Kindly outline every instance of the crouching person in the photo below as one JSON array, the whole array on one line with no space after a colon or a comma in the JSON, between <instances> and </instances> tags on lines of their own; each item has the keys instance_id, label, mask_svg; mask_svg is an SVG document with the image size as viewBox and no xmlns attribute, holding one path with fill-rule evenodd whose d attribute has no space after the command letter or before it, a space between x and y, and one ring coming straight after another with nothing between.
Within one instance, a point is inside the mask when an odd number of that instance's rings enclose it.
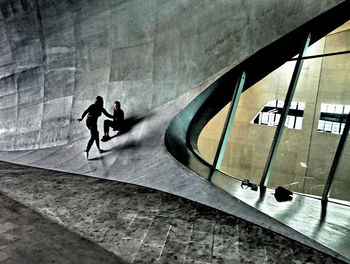
<instances>
[{"instance_id":1,"label":"crouching person","mask_svg":"<svg viewBox=\"0 0 350 264\"><path fill-rule=\"evenodd\" d=\"M113 120L105 120L104 123L104 135L101 140L102 141L107 141L112 138L109 135L109 130L110 126L115 131L120 131L123 129L124 117L124 113L122 109L121 108L120 103L119 101L115 101L114 103Z\"/></svg>"}]
</instances>

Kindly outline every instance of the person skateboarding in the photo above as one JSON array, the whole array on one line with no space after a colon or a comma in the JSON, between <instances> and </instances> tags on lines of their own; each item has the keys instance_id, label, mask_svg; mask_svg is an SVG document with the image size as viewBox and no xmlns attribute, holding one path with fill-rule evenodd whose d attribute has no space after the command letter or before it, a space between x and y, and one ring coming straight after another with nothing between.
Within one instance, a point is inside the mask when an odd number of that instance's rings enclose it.
<instances>
[{"instance_id":1,"label":"person skateboarding","mask_svg":"<svg viewBox=\"0 0 350 264\"><path fill-rule=\"evenodd\" d=\"M119 100L114 102L113 120L105 120L104 123L104 135L101 140L102 141L104 142L110 140L111 138L109 135L109 128L111 127L115 132L116 130L120 131L122 130L124 121L124 113L122 109L121 108Z\"/></svg>"},{"instance_id":2,"label":"person skateboarding","mask_svg":"<svg viewBox=\"0 0 350 264\"><path fill-rule=\"evenodd\" d=\"M86 122L86 126L90 131L90 138L84 151L87 159L89 158L89 152L91 148L94 141L95 141L97 148L100 153L102 153L105 151L100 148L99 141L99 133L97 125L97 121L101 114L102 113L106 116L110 118L114 117L108 113L103 107L103 99L101 96L97 96L94 100L93 104L90 105L83 113L81 117L82 118L77 119L77 121L81 122L87 114Z\"/></svg>"}]
</instances>

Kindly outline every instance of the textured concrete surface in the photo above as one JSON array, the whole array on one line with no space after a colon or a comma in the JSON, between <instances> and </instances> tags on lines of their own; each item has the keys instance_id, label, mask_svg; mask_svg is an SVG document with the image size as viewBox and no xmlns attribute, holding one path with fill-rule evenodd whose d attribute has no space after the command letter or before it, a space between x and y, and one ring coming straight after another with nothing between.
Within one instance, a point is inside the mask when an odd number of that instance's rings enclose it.
<instances>
[{"instance_id":1,"label":"textured concrete surface","mask_svg":"<svg viewBox=\"0 0 350 264\"><path fill-rule=\"evenodd\" d=\"M266 228L332 255L337 256L337 248L326 248L335 245L331 240L325 241L323 246L317 242L317 236L312 239L306 237L298 231L298 225L293 229L259 211L236 198L231 196L181 165L168 154L163 144L163 136L168 123L179 110L182 104L177 100L152 111L150 115L141 120L127 133L115 137L107 143L101 145L107 152L99 155L94 147L89 162L82 153L87 140L78 141L63 147L57 147L38 150L11 152L0 152L0 159L18 163L27 164L32 166L62 170L108 179L132 183L149 187L177 195L218 209ZM191 99L190 93L180 98L182 103ZM324 225L324 228L332 230L333 226Z\"/></svg>"},{"instance_id":2,"label":"textured concrete surface","mask_svg":"<svg viewBox=\"0 0 350 264\"><path fill-rule=\"evenodd\" d=\"M293 229L307 236L332 249L343 256L350 262L350 253L349 249L350 237L350 228L348 220L350 216L349 205L345 205L329 202L323 207L320 200L310 197L294 193L292 201L278 202L275 197L273 189L267 189L265 193L257 192L241 188L241 181L233 178L222 173L215 173L211 182L229 193L262 212L270 216Z\"/></svg>"},{"instance_id":3,"label":"textured concrete surface","mask_svg":"<svg viewBox=\"0 0 350 264\"><path fill-rule=\"evenodd\" d=\"M2 126L0 130L0 150L27 150L18 152L1 152L1 159L21 163L136 183L180 195L240 216L306 243L313 244L299 234L224 193L181 166L166 153L163 143L163 135L170 121L201 89L193 90L206 80L212 79L268 44L338 3L343 1L332 0L290 1L282 6L279 1L234 1L204 2L200 0L183 1L162 0L134 1L86 1L0 0L1 63L0 70L0 118ZM86 140L75 141L85 138L88 132L83 124L74 121L98 94L106 98L108 110L114 100L120 100L127 117L140 117L129 132L115 138L103 147L109 151L100 157L95 153L92 161L87 162L81 153ZM179 100L163 104L183 94ZM162 104L156 111L149 111Z\"/></svg>"},{"instance_id":4,"label":"textured concrete surface","mask_svg":"<svg viewBox=\"0 0 350 264\"><path fill-rule=\"evenodd\" d=\"M115 100L120 100L128 116L142 115L190 90L227 67L232 67L265 46L342 1L343 0L288 0L282 5L279 0L265 1L246 1L158 0L130 0L126 1L112 0L58 0L0 0L0 118L2 125L0 132L0 150L34 149L62 145L87 136L87 131L74 121L98 94L106 99L108 109Z\"/></svg>"},{"instance_id":5,"label":"textured concrete surface","mask_svg":"<svg viewBox=\"0 0 350 264\"><path fill-rule=\"evenodd\" d=\"M119 257L118 257L92 242L74 233L59 225L52 222L38 214L38 213L0 193L0 264L14 264L65 263L77 264L84 263L94 264L103 263L128 263Z\"/></svg>"},{"instance_id":6,"label":"textured concrete surface","mask_svg":"<svg viewBox=\"0 0 350 264\"><path fill-rule=\"evenodd\" d=\"M9 196L38 211L43 215L121 257L129 263L240 263L322 263L344 263L331 257L238 218L208 207L176 196L140 186L47 170L0 162L0 190ZM29 252L37 253L35 246L32 252L30 244L39 243L37 250L44 244L43 253L32 257L37 260L42 254L46 257L44 262L40 260L36 263L47 263L51 260L59 260L58 263L110 263L103 259L99 262L94 250L90 249L88 256L95 255L94 259L86 260L79 255L88 247L74 241L75 235L54 224L47 224L51 233L59 232L59 235L52 235L55 239L49 242L50 235L45 235L46 229L41 218L26 208L0 195L0 243L6 243L5 247L0 245L0 264L12 262L2 262L1 256L10 252L14 256L18 256L16 252L23 248ZM27 245L26 236L22 237L21 224L23 229L30 229L33 237ZM60 248L66 259L61 261L59 253L49 248ZM30 258L25 262L27 255L22 255L20 261L14 263L33 263ZM17 238L17 243L6 240ZM66 243L61 246L59 238ZM26 220L32 222L28 226ZM73 256L69 256L73 252L77 253ZM122 263L115 259L115 263ZM39 234L38 229L43 229ZM29 228L36 226L34 230ZM36 240L37 235L40 239Z\"/></svg>"}]
</instances>

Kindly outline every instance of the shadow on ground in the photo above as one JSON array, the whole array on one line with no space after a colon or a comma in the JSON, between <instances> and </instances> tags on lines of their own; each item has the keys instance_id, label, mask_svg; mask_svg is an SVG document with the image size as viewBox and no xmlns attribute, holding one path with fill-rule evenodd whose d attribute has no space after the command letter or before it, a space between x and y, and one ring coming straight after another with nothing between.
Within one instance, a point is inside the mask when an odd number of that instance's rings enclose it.
<instances>
[{"instance_id":1,"label":"shadow on ground","mask_svg":"<svg viewBox=\"0 0 350 264\"><path fill-rule=\"evenodd\" d=\"M146 118L148 116L141 116L143 117L137 116L133 116L124 120L124 124L122 130L121 130L115 135L111 136L111 139L118 136L125 134L131 130L134 126Z\"/></svg>"}]
</instances>

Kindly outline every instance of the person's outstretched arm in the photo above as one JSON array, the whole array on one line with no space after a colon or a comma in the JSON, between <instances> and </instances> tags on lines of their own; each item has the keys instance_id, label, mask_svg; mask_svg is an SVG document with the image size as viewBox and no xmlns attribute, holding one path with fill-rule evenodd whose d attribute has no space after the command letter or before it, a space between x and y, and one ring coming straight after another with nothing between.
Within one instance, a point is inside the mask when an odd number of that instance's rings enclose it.
<instances>
[{"instance_id":1,"label":"person's outstretched arm","mask_svg":"<svg viewBox=\"0 0 350 264\"><path fill-rule=\"evenodd\" d=\"M81 122L88 113L91 106L89 106L83 113L81 117L82 118L77 119L77 121Z\"/></svg>"},{"instance_id":2,"label":"person's outstretched arm","mask_svg":"<svg viewBox=\"0 0 350 264\"><path fill-rule=\"evenodd\" d=\"M113 115L109 114L103 107L102 109L102 113L106 116L113 119Z\"/></svg>"}]
</instances>

